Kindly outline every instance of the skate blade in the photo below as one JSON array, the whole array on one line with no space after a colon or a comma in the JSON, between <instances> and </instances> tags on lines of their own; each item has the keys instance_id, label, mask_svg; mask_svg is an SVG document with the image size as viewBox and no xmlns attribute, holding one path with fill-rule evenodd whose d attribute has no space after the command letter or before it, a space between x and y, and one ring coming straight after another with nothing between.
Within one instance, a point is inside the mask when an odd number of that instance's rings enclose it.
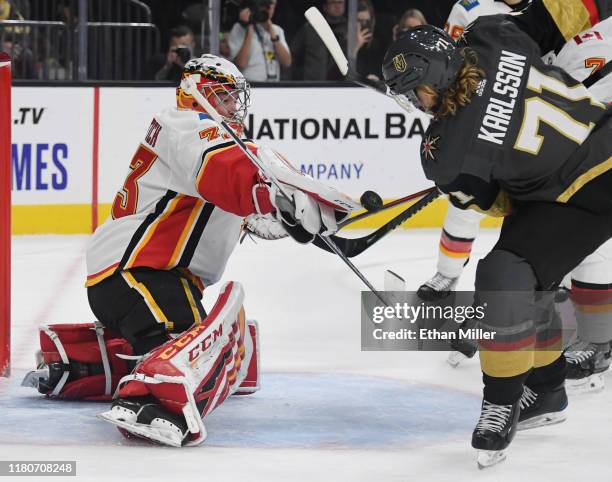
<instances>
[{"instance_id":1,"label":"skate blade","mask_svg":"<svg viewBox=\"0 0 612 482\"><path fill-rule=\"evenodd\" d=\"M602 373L598 373L582 379L566 379L565 384L566 390L568 394L574 395L599 392L605 388L605 381Z\"/></svg>"},{"instance_id":2,"label":"skate blade","mask_svg":"<svg viewBox=\"0 0 612 482\"><path fill-rule=\"evenodd\" d=\"M502 462L506 459L506 451L504 450L495 451L483 450L478 450L477 455L477 464L479 469L485 469L495 465Z\"/></svg>"},{"instance_id":3,"label":"skate blade","mask_svg":"<svg viewBox=\"0 0 612 482\"><path fill-rule=\"evenodd\" d=\"M40 369L28 372L22 381L21 386L34 388L38 390L40 379L47 380L49 379L49 371L47 367Z\"/></svg>"},{"instance_id":4,"label":"skate blade","mask_svg":"<svg viewBox=\"0 0 612 482\"><path fill-rule=\"evenodd\" d=\"M561 423L565 421L568 415L563 411L544 414L518 423L517 430L526 430L539 427L548 425L552 425Z\"/></svg>"},{"instance_id":5,"label":"skate blade","mask_svg":"<svg viewBox=\"0 0 612 482\"><path fill-rule=\"evenodd\" d=\"M454 368L456 368L462 363L463 363L470 358L458 351L451 351L448 355L447 360L446 360L449 365Z\"/></svg>"},{"instance_id":6,"label":"skate blade","mask_svg":"<svg viewBox=\"0 0 612 482\"><path fill-rule=\"evenodd\" d=\"M149 425L134 423L130 423L120 418L116 418L116 414L111 410L97 415L97 418L108 422L118 427L122 433L126 431L138 437L143 438L155 443L176 447L182 447L182 438L178 435L176 431L159 427L152 427Z\"/></svg>"}]
</instances>

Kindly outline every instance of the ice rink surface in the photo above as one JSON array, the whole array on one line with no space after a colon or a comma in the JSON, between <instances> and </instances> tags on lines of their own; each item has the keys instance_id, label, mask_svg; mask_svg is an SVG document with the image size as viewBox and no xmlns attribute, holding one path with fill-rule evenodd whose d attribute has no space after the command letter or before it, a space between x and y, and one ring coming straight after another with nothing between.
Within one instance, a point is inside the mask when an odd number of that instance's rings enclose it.
<instances>
[{"instance_id":1,"label":"ice rink surface","mask_svg":"<svg viewBox=\"0 0 612 482\"><path fill-rule=\"evenodd\" d=\"M12 378L0 380L0 448L2 460L77 460L77 476L65 480L280 481L479 481L543 481L610 480L612 435L612 376L607 375L608 391L570 398L568 421L562 424L518 433L504 464L478 472L469 439L479 414L481 387L479 364L474 358L455 370L445 363L446 353L360 352L360 281L336 258L312 246L301 246L289 240L246 242L236 249L223 280L238 280L245 286L247 317L259 320L262 372L261 390L250 397L232 397L205 422L210 437L202 447L175 449L125 440L114 427L94 418L107 404L49 401L33 390L18 386L23 375L33 367L33 354L38 344L37 325L44 323L92 321L84 287L86 236L13 236L12 305ZM411 230L394 233L354 260L359 268L381 289L385 269L392 269L405 277L412 290L434 273L439 232L435 230ZM476 260L489 250L498 236L495 230L484 230L476 243L473 256L458 289L472 290ZM221 284L207 289L204 307L211 308Z\"/></svg>"}]
</instances>

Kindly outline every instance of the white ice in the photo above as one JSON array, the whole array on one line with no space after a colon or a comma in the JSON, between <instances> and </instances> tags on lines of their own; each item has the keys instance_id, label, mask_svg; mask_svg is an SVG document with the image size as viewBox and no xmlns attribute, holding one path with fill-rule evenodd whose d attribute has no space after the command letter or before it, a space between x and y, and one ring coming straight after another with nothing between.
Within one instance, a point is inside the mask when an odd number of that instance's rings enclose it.
<instances>
[{"instance_id":1,"label":"white ice","mask_svg":"<svg viewBox=\"0 0 612 482\"><path fill-rule=\"evenodd\" d=\"M253 396L230 399L206 421L210 436L206 444L196 448L173 449L124 440L115 428L94 418L107 404L52 401L18 385L24 373L33 367L33 354L37 346L37 325L44 323L92 321L84 287L86 236L18 236L13 238L12 301L12 378L0 380L0 451L2 460L77 460L77 477L65 480L279 481L296 480L342 481L391 480L414 481L484 480L509 481L545 480L570 481L592 477L609 481L612 422L612 377L607 376L609 387L604 392L570 398L569 417L564 424L518 433L505 463L481 473L477 470L469 439L479 412L481 384L478 360L471 360L454 370L445 363L446 352L360 352L360 282L338 259L311 246L300 246L288 240L253 243L247 240L232 256L224 279L244 283L248 316L259 321L261 332L262 390ZM408 289L414 289L434 272L439 232L434 230L413 230L394 233L354 260L359 268L380 288L385 268L390 268L407 278ZM490 249L498 236L495 230L484 230L475 244L474 256L458 288L471 290L476 260ZM217 286L206 291L205 306L209 309L216 297Z\"/></svg>"}]
</instances>

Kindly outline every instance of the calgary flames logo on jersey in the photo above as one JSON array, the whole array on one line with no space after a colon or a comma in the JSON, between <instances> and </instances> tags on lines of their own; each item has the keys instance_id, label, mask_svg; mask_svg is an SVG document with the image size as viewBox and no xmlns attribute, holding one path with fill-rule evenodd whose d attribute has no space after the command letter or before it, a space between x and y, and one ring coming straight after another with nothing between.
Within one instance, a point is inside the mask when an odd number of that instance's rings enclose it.
<instances>
[{"instance_id":1,"label":"calgary flames logo on jersey","mask_svg":"<svg viewBox=\"0 0 612 482\"><path fill-rule=\"evenodd\" d=\"M393 58L393 62L395 69L399 72L405 72L407 68L407 64L405 58L403 54L398 54Z\"/></svg>"}]
</instances>

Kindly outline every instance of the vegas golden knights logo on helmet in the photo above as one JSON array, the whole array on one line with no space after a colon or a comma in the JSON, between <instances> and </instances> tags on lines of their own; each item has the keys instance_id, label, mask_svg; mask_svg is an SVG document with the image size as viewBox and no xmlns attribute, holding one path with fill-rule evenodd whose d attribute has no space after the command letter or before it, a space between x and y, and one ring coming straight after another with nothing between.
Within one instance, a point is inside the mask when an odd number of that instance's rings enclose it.
<instances>
[{"instance_id":1,"label":"vegas golden knights logo on helmet","mask_svg":"<svg viewBox=\"0 0 612 482\"><path fill-rule=\"evenodd\" d=\"M393 58L393 62L395 69L399 72L405 72L407 67L407 64L405 58L403 54L398 54Z\"/></svg>"}]
</instances>

